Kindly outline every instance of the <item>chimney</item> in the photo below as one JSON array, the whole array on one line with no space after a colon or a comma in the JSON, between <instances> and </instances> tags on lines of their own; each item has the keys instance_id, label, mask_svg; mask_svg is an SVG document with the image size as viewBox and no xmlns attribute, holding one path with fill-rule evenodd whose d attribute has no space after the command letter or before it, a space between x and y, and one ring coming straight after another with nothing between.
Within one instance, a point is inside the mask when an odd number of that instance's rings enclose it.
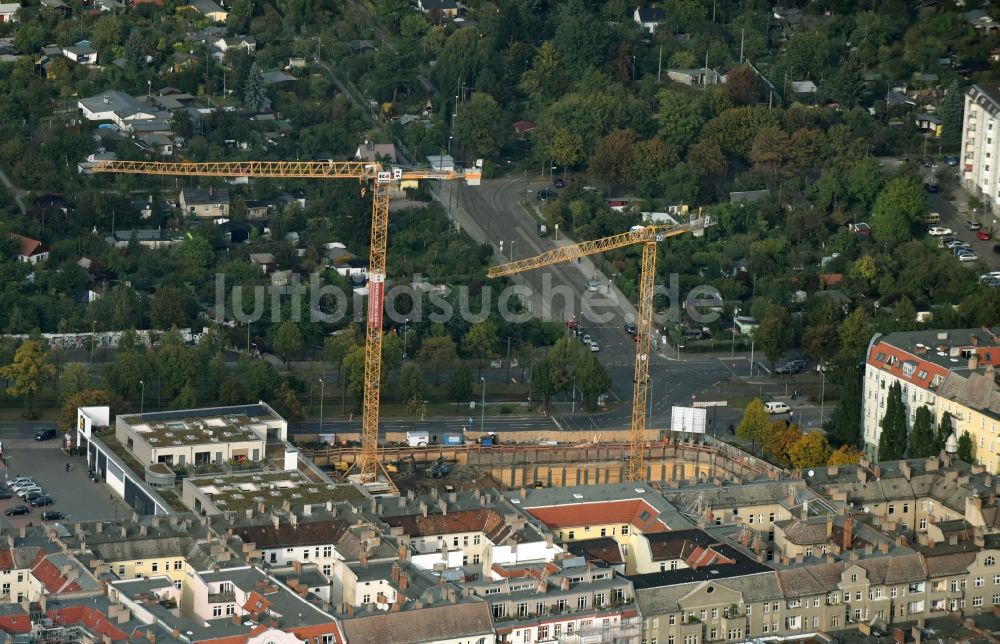
<instances>
[{"instance_id":1,"label":"chimney","mask_svg":"<svg viewBox=\"0 0 1000 644\"><path fill-rule=\"evenodd\" d=\"M131 617L130 610L124 606L119 606L117 614L117 623L122 624L128 622Z\"/></svg>"},{"instance_id":2,"label":"chimney","mask_svg":"<svg viewBox=\"0 0 1000 644\"><path fill-rule=\"evenodd\" d=\"M406 545L400 544L398 550L398 561L406 561L408 557L408 549Z\"/></svg>"},{"instance_id":3,"label":"chimney","mask_svg":"<svg viewBox=\"0 0 1000 644\"><path fill-rule=\"evenodd\" d=\"M233 614L231 620L234 625L239 625L240 623L240 615L236 614Z\"/></svg>"},{"instance_id":4,"label":"chimney","mask_svg":"<svg viewBox=\"0 0 1000 644\"><path fill-rule=\"evenodd\" d=\"M902 474L905 480L909 481L912 475L910 467L907 460L901 460L899 467Z\"/></svg>"},{"instance_id":5,"label":"chimney","mask_svg":"<svg viewBox=\"0 0 1000 644\"><path fill-rule=\"evenodd\" d=\"M851 548L853 541L853 525L854 521L852 516L847 516L844 521L842 539L841 545L843 550L848 550Z\"/></svg>"},{"instance_id":6,"label":"chimney","mask_svg":"<svg viewBox=\"0 0 1000 644\"><path fill-rule=\"evenodd\" d=\"M522 487L519 492L520 496L521 499L525 499L527 495L527 490L523 487Z\"/></svg>"},{"instance_id":7,"label":"chimney","mask_svg":"<svg viewBox=\"0 0 1000 644\"><path fill-rule=\"evenodd\" d=\"M171 633L172 638L176 640L179 640L180 636L180 632L178 628L174 627Z\"/></svg>"},{"instance_id":8,"label":"chimney","mask_svg":"<svg viewBox=\"0 0 1000 644\"><path fill-rule=\"evenodd\" d=\"M447 511L448 507L447 501L444 499L439 499L438 506L440 510L443 515L447 515Z\"/></svg>"},{"instance_id":9,"label":"chimney","mask_svg":"<svg viewBox=\"0 0 1000 644\"><path fill-rule=\"evenodd\" d=\"M362 567L367 567L368 559L367 555L365 551L361 551L359 558L359 562Z\"/></svg>"},{"instance_id":10,"label":"chimney","mask_svg":"<svg viewBox=\"0 0 1000 644\"><path fill-rule=\"evenodd\" d=\"M863 467L859 466L857 470L859 483L862 485L867 485L867 470Z\"/></svg>"},{"instance_id":11,"label":"chimney","mask_svg":"<svg viewBox=\"0 0 1000 644\"><path fill-rule=\"evenodd\" d=\"M146 536L147 534L147 526L144 524L140 524L139 535L142 536Z\"/></svg>"},{"instance_id":12,"label":"chimney","mask_svg":"<svg viewBox=\"0 0 1000 644\"><path fill-rule=\"evenodd\" d=\"M420 509L422 516L426 518L428 513L428 508L426 503L422 501L420 503Z\"/></svg>"},{"instance_id":13,"label":"chimney","mask_svg":"<svg viewBox=\"0 0 1000 644\"><path fill-rule=\"evenodd\" d=\"M828 516L826 522L826 538L829 539L832 535L833 521L832 517Z\"/></svg>"},{"instance_id":14,"label":"chimney","mask_svg":"<svg viewBox=\"0 0 1000 644\"><path fill-rule=\"evenodd\" d=\"M103 531L103 523L102 521L98 521L95 525L95 532L100 535Z\"/></svg>"},{"instance_id":15,"label":"chimney","mask_svg":"<svg viewBox=\"0 0 1000 644\"><path fill-rule=\"evenodd\" d=\"M973 347L974 346L978 346L979 344L979 338L977 335L973 334L970 337L970 341Z\"/></svg>"},{"instance_id":16,"label":"chimney","mask_svg":"<svg viewBox=\"0 0 1000 644\"><path fill-rule=\"evenodd\" d=\"M274 529L277 530L279 529L280 521L280 517L276 514L272 514L271 518Z\"/></svg>"},{"instance_id":17,"label":"chimney","mask_svg":"<svg viewBox=\"0 0 1000 644\"><path fill-rule=\"evenodd\" d=\"M147 638L150 643L151 644L155 644L156 640L156 633L151 629L147 629L146 634Z\"/></svg>"},{"instance_id":18,"label":"chimney","mask_svg":"<svg viewBox=\"0 0 1000 644\"><path fill-rule=\"evenodd\" d=\"M409 585L409 578L407 572L401 572L399 575L399 590L403 591L407 589Z\"/></svg>"},{"instance_id":19,"label":"chimney","mask_svg":"<svg viewBox=\"0 0 1000 644\"><path fill-rule=\"evenodd\" d=\"M301 561L297 559L293 561L293 567L295 571L296 574L301 574L302 570L302 565Z\"/></svg>"},{"instance_id":20,"label":"chimney","mask_svg":"<svg viewBox=\"0 0 1000 644\"><path fill-rule=\"evenodd\" d=\"M968 359L968 367L970 371L974 371L978 369L979 363L979 357L977 352L971 352Z\"/></svg>"},{"instance_id":21,"label":"chimney","mask_svg":"<svg viewBox=\"0 0 1000 644\"><path fill-rule=\"evenodd\" d=\"M400 568L398 563L393 563L391 570L391 577L392 581L398 583L400 579Z\"/></svg>"}]
</instances>

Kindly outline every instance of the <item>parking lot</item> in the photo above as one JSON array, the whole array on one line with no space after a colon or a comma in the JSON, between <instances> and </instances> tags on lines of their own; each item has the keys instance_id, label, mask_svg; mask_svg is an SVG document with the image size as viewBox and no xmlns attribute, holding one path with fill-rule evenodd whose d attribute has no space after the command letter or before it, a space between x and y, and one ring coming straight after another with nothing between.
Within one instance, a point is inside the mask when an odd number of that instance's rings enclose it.
<instances>
[{"instance_id":1,"label":"parking lot","mask_svg":"<svg viewBox=\"0 0 1000 644\"><path fill-rule=\"evenodd\" d=\"M89 478L85 458L79 456L69 457L61 450L61 440L52 440L39 442L29 439L4 439L4 454L9 460L9 467L0 467L0 474L4 480L19 475L32 477L54 501L51 506L35 508L15 496L11 499L0 499L0 514L15 505L29 505L30 513L25 516L2 517L16 527L29 524L40 525L42 511L59 511L65 514L68 522L121 519L132 515L132 510L103 483L96 483ZM71 463L71 471L66 471L66 463Z\"/></svg>"}]
</instances>

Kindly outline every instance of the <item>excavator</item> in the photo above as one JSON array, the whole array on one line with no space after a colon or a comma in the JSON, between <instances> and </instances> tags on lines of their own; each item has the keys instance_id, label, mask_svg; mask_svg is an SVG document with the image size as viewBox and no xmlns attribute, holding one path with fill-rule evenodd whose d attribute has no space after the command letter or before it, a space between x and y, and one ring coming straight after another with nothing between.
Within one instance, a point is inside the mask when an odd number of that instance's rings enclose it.
<instances>
[{"instance_id":1,"label":"excavator","mask_svg":"<svg viewBox=\"0 0 1000 644\"><path fill-rule=\"evenodd\" d=\"M394 461L390 462L386 464L386 469L389 474L408 476L412 476L416 473L417 467L415 459L411 454Z\"/></svg>"}]
</instances>

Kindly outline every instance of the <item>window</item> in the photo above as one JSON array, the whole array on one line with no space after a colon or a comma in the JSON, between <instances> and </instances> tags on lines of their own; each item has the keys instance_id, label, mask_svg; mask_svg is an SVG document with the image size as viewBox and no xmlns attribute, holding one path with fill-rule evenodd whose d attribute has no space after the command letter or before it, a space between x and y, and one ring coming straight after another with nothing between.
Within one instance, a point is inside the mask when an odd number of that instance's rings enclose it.
<instances>
[{"instance_id":1,"label":"window","mask_svg":"<svg viewBox=\"0 0 1000 644\"><path fill-rule=\"evenodd\" d=\"M684 639L684 644L698 644L698 636L693 634L689 635L686 635Z\"/></svg>"},{"instance_id":2,"label":"window","mask_svg":"<svg viewBox=\"0 0 1000 644\"><path fill-rule=\"evenodd\" d=\"M173 582L174 587L179 590L182 588L182 582L178 580Z\"/></svg>"},{"instance_id":3,"label":"window","mask_svg":"<svg viewBox=\"0 0 1000 644\"><path fill-rule=\"evenodd\" d=\"M984 578L982 577L976 577L974 580L974 586L978 588L978 587L982 587L984 584Z\"/></svg>"},{"instance_id":4,"label":"window","mask_svg":"<svg viewBox=\"0 0 1000 644\"><path fill-rule=\"evenodd\" d=\"M480 545L481 537L481 535L477 534L473 536L473 545Z\"/></svg>"},{"instance_id":5,"label":"window","mask_svg":"<svg viewBox=\"0 0 1000 644\"><path fill-rule=\"evenodd\" d=\"M672 614L668 616L668 625L672 626L676 624L676 615Z\"/></svg>"},{"instance_id":6,"label":"window","mask_svg":"<svg viewBox=\"0 0 1000 644\"><path fill-rule=\"evenodd\" d=\"M175 560L173 564L173 569L176 570L182 570L183 568L183 560Z\"/></svg>"},{"instance_id":7,"label":"window","mask_svg":"<svg viewBox=\"0 0 1000 644\"><path fill-rule=\"evenodd\" d=\"M522 618L526 617L528 613L528 604L525 602L519 602L516 607L516 613L517 617Z\"/></svg>"},{"instance_id":8,"label":"window","mask_svg":"<svg viewBox=\"0 0 1000 644\"><path fill-rule=\"evenodd\" d=\"M329 564L324 564L322 567L322 574L327 577L331 576L332 572L332 566Z\"/></svg>"},{"instance_id":9,"label":"window","mask_svg":"<svg viewBox=\"0 0 1000 644\"><path fill-rule=\"evenodd\" d=\"M861 601L862 599L862 592L860 591L856 591L855 596L855 600L857 601Z\"/></svg>"},{"instance_id":10,"label":"window","mask_svg":"<svg viewBox=\"0 0 1000 644\"><path fill-rule=\"evenodd\" d=\"M922 517L919 521L919 529L922 530L926 530L927 528L927 519Z\"/></svg>"},{"instance_id":11,"label":"window","mask_svg":"<svg viewBox=\"0 0 1000 644\"><path fill-rule=\"evenodd\" d=\"M975 607L981 607L983 604L983 598L979 596L975 596L972 601L972 605Z\"/></svg>"},{"instance_id":12,"label":"window","mask_svg":"<svg viewBox=\"0 0 1000 644\"><path fill-rule=\"evenodd\" d=\"M850 577L850 581L853 582L857 582L857 574L851 574Z\"/></svg>"},{"instance_id":13,"label":"window","mask_svg":"<svg viewBox=\"0 0 1000 644\"><path fill-rule=\"evenodd\" d=\"M478 554L474 554L473 557L473 564L479 564L480 562L480 555Z\"/></svg>"},{"instance_id":14,"label":"window","mask_svg":"<svg viewBox=\"0 0 1000 644\"><path fill-rule=\"evenodd\" d=\"M323 555L321 555L325 558L328 558L332 556L332 546L324 546L323 549Z\"/></svg>"},{"instance_id":15,"label":"window","mask_svg":"<svg viewBox=\"0 0 1000 644\"><path fill-rule=\"evenodd\" d=\"M151 571L155 573L156 572L158 572L158 562L152 562L151 565Z\"/></svg>"},{"instance_id":16,"label":"window","mask_svg":"<svg viewBox=\"0 0 1000 644\"><path fill-rule=\"evenodd\" d=\"M707 615L706 610L703 609L699 611L699 620L703 623L706 619Z\"/></svg>"},{"instance_id":17,"label":"window","mask_svg":"<svg viewBox=\"0 0 1000 644\"><path fill-rule=\"evenodd\" d=\"M369 594L364 594L362 597L362 602L363 604L367 604L371 602L371 595Z\"/></svg>"},{"instance_id":18,"label":"window","mask_svg":"<svg viewBox=\"0 0 1000 644\"><path fill-rule=\"evenodd\" d=\"M991 555L987 555L984 560L984 564L987 566L991 566L995 565L995 558Z\"/></svg>"},{"instance_id":19,"label":"window","mask_svg":"<svg viewBox=\"0 0 1000 644\"><path fill-rule=\"evenodd\" d=\"M621 535L625 535L629 534L629 530L630 526L626 524L621 526Z\"/></svg>"},{"instance_id":20,"label":"window","mask_svg":"<svg viewBox=\"0 0 1000 644\"><path fill-rule=\"evenodd\" d=\"M505 617L506 612L506 608L505 604L497 603L492 606L493 617L496 619L501 619Z\"/></svg>"},{"instance_id":21,"label":"window","mask_svg":"<svg viewBox=\"0 0 1000 644\"><path fill-rule=\"evenodd\" d=\"M768 613L769 611L769 605L768 603L764 603L763 606L763 613Z\"/></svg>"},{"instance_id":22,"label":"window","mask_svg":"<svg viewBox=\"0 0 1000 644\"><path fill-rule=\"evenodd\" d=\"M229 616L233 615L235 612L235 605L233 604L229 604L226 607L225 615Z\"/></svg>"},{"instance_id":23,"label":"window","mask_svg":"<svg viewBox=\"0 0 1000 644\"><path fill-rule=\"evenodd\" d=\"M222 615L222 607L219 605L214 605L212 611L213 617L221 617Z\"/></svg>"},{"instance_id":24,"label":"window","mask_svg":"<svg viewBox=\"0 0 1000 644\"><path fill-rule=\"evenodd\" d=\"M577 602L577 610L586 610L588 602L586 596L579 596Z\"/></svg>"},{"instance_id":25,"label":"window","mask_svg":"<svg viewBox=\"0 0 1000 644\"><path fill-rule=\"evenodd\" d=\"M717 619L719 616L719 612L718 608L712 608L711 611L711 615L712 619Z\"/></svg>"},{"instance_id":26,"label":"window","mask_svg":"<svg viewBox=\"0 0 1000 644\"><path fill-rule=\"evenodd\" d=\"M994 594L992 598L992 602L994 606L999 605L1000 605L1000 594Z\"/></svg>"},{"instance_id":27,"label":"window","mask_svg":"<svg viewBox=\"0 0 1000 644\"><path fill-rule=\"evenodd\" d=\"M571 530L568 534L568 539L571 540L575 539L575 532Z\"/></svg>"},{"instance_id":28,"label":"window","mask_svg":"<svg viewBox=\"0 0 1000 644\"><path fill-rule=\"evenodd\" d=\"M895 511L894 505L890 504L889 506L888 504L888 515L894 515Z\"/></svg>"},{"instance_id":29,"label":"window","mask_svg":"<svg viewBox=\"0 0 1000 644\"><path fill-rule=\"evenodd\" d=\"M896 598L897 596L897 587L891 587L890 592L890 597L892 598Z\"/></svg>"},{"instance_id":30,"label":"window","mask_svg":"<svg viewBox=\"0 0 1000 644\"><path fill-rule=\"evenodd\" d=\"M548 625L540 625L538 629L538 639L543 640L548 639L549 629Z\"/></svg>"},{"instance_id":31,"label":"window","mask_svg":"<svg viewBox=\"0 0 1000 644\"><path fill-rule=\"evenodd\" d=\"M605 603L605 597L606 597L604 593L596 593L594 596L594 607L602 607Z\"/></svg>"}]
</instances>

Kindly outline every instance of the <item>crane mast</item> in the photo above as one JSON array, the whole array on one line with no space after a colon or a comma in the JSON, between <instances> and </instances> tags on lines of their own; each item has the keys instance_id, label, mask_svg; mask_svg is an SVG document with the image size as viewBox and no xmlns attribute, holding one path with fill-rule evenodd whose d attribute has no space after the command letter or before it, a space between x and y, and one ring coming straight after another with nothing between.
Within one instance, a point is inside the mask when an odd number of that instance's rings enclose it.
<instances>
[{"instance_id":1,"label":"crane mast","mask_svg":"<svg viewBox=\"0 0 1000 644\"><path fill-rule=\"evenodd\" d=\"M395 487L379 459L378 440L380 391L382 358L382 328L389 214L389 186L392 182L423 179L442 180L464 179L469 185L479 185L481 174L481 162L465 172L394 168L385 169L378 163L364 161L324 162L275 161L179 162L124 161L112 160L99 162L92 168L94 172L186 176L323 179L355 179L365 186L372 184L373 200L368 279L368 308L366 330L361 453L356 464L362 484L376 482L381 471L389 485Z\"/></svg>"},{"instance_id":2,"label":"crane mast","mask_svg":"<svg viewBox=\"0 0 1000 644\"><path fill-rule=\"evenodd\" d=\"M649 351L653 325L653 301L655 282L656 243L666 238L702 229L708 224L707 219L699 219L687 224L668 226L637 226L628 232L603 238L560 247L534 257L490 267L487 273L489 277L505 276L532 269L570 261L581 257L630 246L639 243L642 247L636 327L637 331L631 416L630 453L626 470L627 480L633 481L645 479L644 448L649 390Z\"/></svg>"}]
</instances>

